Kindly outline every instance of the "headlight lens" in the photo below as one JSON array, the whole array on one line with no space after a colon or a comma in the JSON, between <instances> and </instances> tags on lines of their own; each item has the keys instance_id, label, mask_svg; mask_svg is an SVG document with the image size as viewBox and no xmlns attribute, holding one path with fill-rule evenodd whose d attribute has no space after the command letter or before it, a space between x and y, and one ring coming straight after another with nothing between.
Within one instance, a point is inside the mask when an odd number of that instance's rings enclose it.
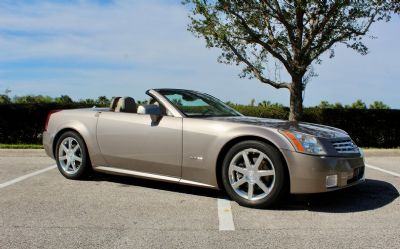
<instances>
[{"instance_id":1,"label":"headlight lens","mask_svg":"<svg viewBox=\"0 0 400 249\"><path fill-rule=\"evenodd\" d=\"M299 132L293 131L283 130L285 131L281 131L281 132L293 145L297 151L305 153L320 155L325 155L326 153L323 147L315 136L310 135Z\"/></svg>"}]
</instances>

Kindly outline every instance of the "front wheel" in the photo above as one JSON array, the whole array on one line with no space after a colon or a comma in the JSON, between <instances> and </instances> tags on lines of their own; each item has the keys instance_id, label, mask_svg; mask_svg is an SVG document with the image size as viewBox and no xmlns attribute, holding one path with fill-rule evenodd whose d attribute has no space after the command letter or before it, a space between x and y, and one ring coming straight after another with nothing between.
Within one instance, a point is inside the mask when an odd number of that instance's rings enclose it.
<instances>
[{"instance_id":1,"label":"front wheel","mask_svg":"<svg viewBox=\"0 0 400 249\"><path fill-rule=\"evenodd\" d=\"M284 165L280 156L279 151L269 144L257 141L245 141L237 144L229 150L224 160L222 168L222 181L225 189L229 196L241 205L249 207L260 208L265 208L275 203L284 194L285 174Z\"/></svg>"},{"instance_id":2,"label":"front wheel","mask_svg":"<svg viewBox=\"0 0 400 249\"><path fill-rule=\"evenodd\" d=\"M72 131L68 131L61 135L57 143L56 148L56 160L58 168L62 175L69 179L81 179L88 175L91 168L90 162L87 151L86 146L83 140L79 134Z\"/></svg>"}]
</instances>

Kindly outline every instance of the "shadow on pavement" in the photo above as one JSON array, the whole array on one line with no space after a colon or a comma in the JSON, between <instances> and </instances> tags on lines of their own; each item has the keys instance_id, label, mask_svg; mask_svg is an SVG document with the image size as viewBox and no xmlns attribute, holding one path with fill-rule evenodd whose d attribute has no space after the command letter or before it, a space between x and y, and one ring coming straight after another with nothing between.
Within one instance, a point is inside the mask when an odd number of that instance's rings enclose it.
<instances>
[{"instance_id":1,"label":"shadow on pavement","mask_svg":"<svg viewBox=\"0 0 400 249\"><path fill-rule=\"evenodd\" d=\"M114 175L105 174L97 172L96 171L89 180L94 181L105 181L117 183L122 187L136 186L167 191L171 192L175 192L206 197L217 198L223 197L225 196L224 192L214 189L204 188L193 186L181 185L176 183L172 183L145 179L133 177Z\"/></svg>"},{"instance_id":2,"label":"shadow on pavement","mask_svg":"<svg viewBox=\"0 0 400 249\"><path fill-rule=\"evenodd\" d=\"M317 194L289 195L279 206L274 208L277 210L307 210L317 212L342 213L367 211L377 209L389 204L399 197L399 191L390 183L378 180L367 179L364 183L348 188L331 192ZM226 192L212 189L181 185L178 184L121 176L96 173L89 179L92 181L105 181L117 183L122 187L137 186L167 191L213 198L226 198Z\"/></svg>"},{"instance_id":3,"label":"shadow on pavement","mask_svg":"<svg viewBox=\"0 0 400 249\"><path fill-rule=\"evenodd\" d=\"M292 195L277 209L284 210L306 210L318 212L337 213L359 212L377 209L389 204L399 197L399 192L393 185L387 182L378 180L367 179L364 183L348 188L336 191L318 194L296 195Z\"/></svg>"}]
</instances>

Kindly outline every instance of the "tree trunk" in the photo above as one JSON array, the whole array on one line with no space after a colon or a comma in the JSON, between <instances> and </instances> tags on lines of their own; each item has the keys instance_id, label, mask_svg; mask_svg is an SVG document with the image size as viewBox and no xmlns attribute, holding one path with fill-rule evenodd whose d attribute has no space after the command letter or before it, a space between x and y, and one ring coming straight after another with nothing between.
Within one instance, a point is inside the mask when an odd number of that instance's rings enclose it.
<instances>
[{"instance_id":1,"label":"tree trunk","mask_svg":"<svg viewBox=\"0 0 400 249\"><path fill-rule=\"evenodd\" d=\"M302 92L303 88L302 83L302 77L292 77L292 82L290 90L289 88L290 94L290 106L289 121L300 121L302 116L303 110L303 99Z\"/></svg>"}]
</instances>

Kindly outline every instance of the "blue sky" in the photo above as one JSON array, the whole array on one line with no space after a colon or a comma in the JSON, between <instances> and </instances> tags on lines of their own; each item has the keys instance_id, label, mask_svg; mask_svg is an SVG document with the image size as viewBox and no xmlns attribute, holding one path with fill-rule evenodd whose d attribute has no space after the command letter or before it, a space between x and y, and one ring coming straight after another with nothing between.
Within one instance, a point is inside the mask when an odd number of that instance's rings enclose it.
<instances>
[{"instance_id":1,"label":"blue sky","mask_svg":"<svg viewBox=\"0 0 400 249\"><path fill-rule=\"evenodd\" d=\"M175 87L199 90L216 96L223 100L247 104L253 98L258 102L264 100L288 104L289 95L286 89L277 90L256 80L240 79L237 74L241 71L238 67L219 64L216 60L219 50L205 48L203 40L195 38L186 29L188 23L187 10L180 4L180 0L137 0L133 1L93 0L1 0L0 5L0 93L9 88L12 95L39 94L54 96L67 94L75 99L96 97L102 95L108 96L127 95L140 99L145 99L144 91L150 88ZM357 99L363 99L368 104L378 99L400 110L400 59L399 41L400 37L400 19L397 15L390 23L379 23L372 27L370 34L379 38L365 40L371 51L367 56L362 56L342 46L337 46L335 59L323 58L323 63L314 67L318 76L309 83L305 95L305 106L317 105L321 100L348 104Z\"/></svg>"}]
</instances>

